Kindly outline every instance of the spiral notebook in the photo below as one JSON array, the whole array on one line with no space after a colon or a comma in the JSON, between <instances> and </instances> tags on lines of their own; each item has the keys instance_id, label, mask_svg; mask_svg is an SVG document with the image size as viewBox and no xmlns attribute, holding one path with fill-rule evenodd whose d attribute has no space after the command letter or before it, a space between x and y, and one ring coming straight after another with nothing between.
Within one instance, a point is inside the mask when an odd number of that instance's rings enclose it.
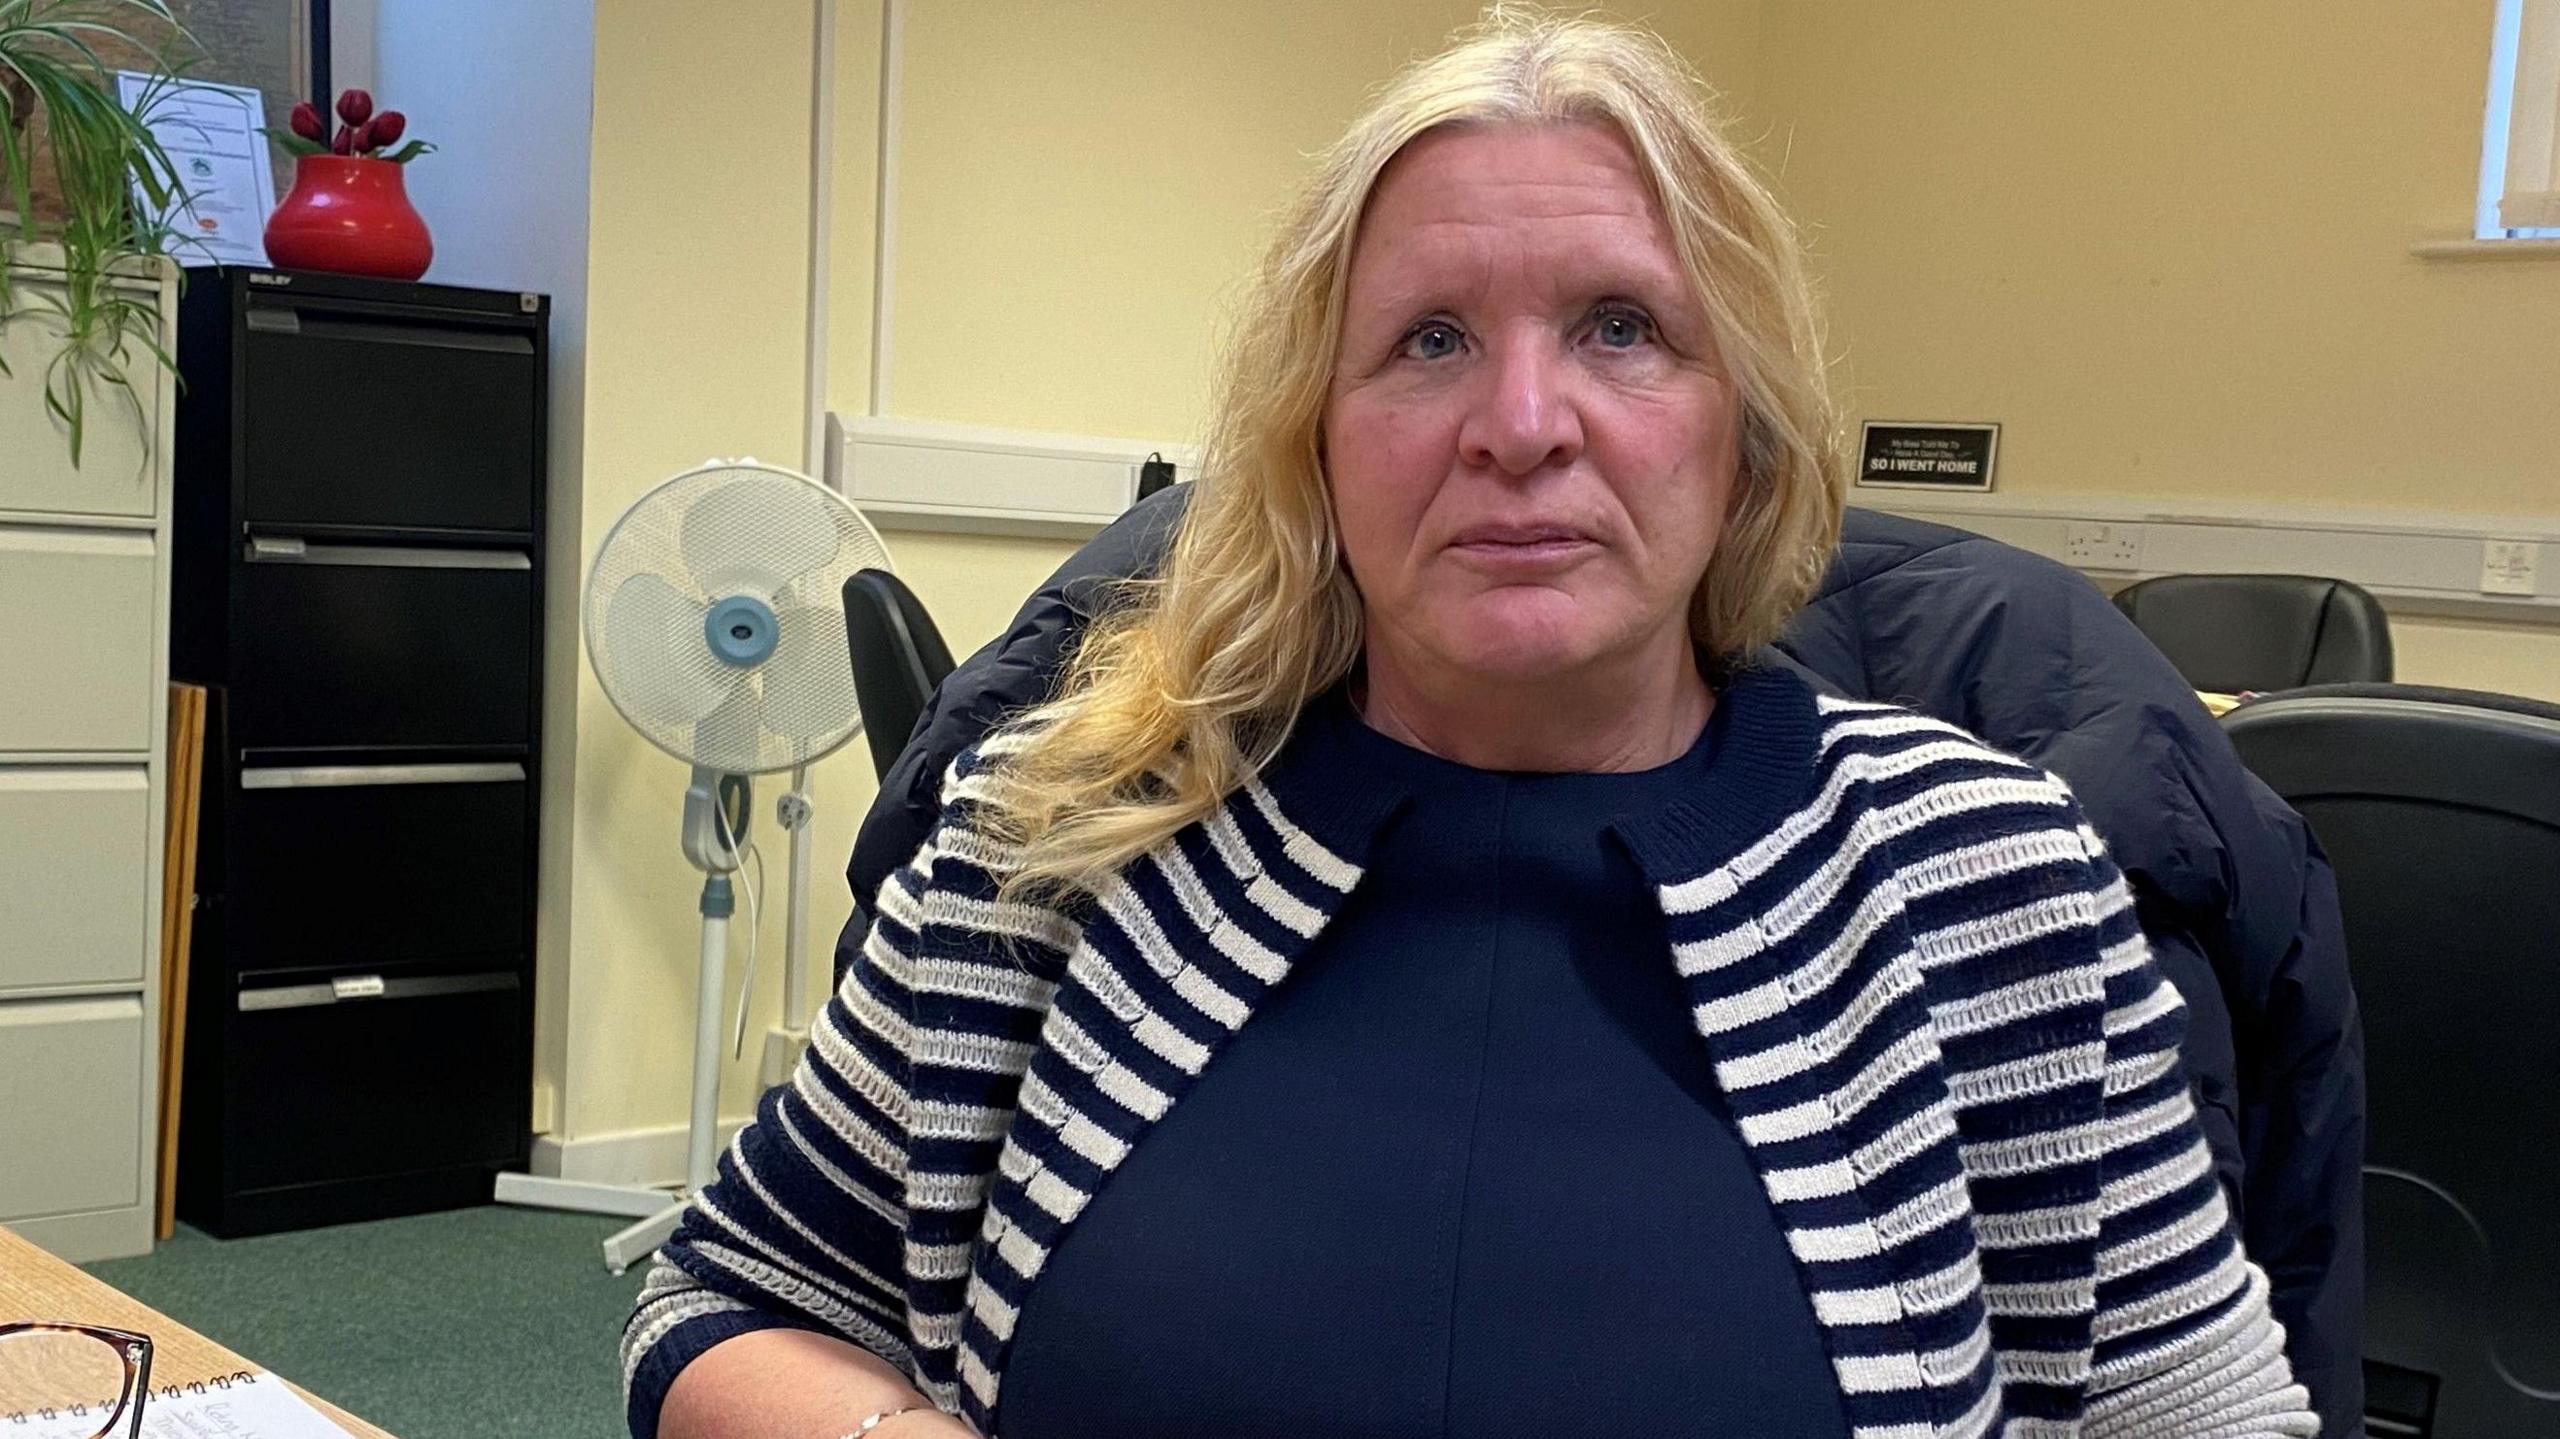
<instances>
[{"instance_id":1,"label":"spiral notebook","mask_svg":"<svg viewBox=\"0 0 2560 1439\"><path fill-rule=\"evenodd\" d=\"M349 1439L348 1432L313 1409L271 1373L242 1371L207 1380L153 1388L143 1409L142 1439ZM96 1413L66 1411L0 1411L0 1435L8 1439L90 1439L100 1423Z\"/></svg>"}]
</instances>

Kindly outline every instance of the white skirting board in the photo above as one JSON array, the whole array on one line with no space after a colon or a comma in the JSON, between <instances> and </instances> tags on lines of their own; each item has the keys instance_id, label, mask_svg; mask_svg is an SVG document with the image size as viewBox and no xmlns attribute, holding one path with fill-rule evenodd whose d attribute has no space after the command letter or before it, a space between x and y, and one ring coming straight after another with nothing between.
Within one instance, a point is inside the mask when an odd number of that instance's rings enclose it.
<instances>
[{"instance_id":1,"label":"white skirting board","mask_svg":"<svg viewBox=\"0 0 2560 1439\"><path fill-rule=\"evenodd\" d=\"M2372 591L2395 613L2448 615L2560 626L2560 515L2508 516L2106 495L1935 494L1911 489L1851 489L1849 503L1976 531L2073 566L2112 587L2155 574L2233 572L2318 574L2350 580ZM1156 451L1176 464L1178 479L1194 479L1197 447L1185 444L1022 431L899 419L829 416L828 479L884 529L1083 537L1095 533L1135 502L1138 463ZM2500 579L2486 573L2494 544L2501 560L2516 558L2506 547L2523 545L2529 580L2502 563Z\"/></svg>"},{"instance_id":2,"label":"white skirting board","mask_svg":"<svg viewBox=\"0 0 2560 1439\"><path fill-rule=\"evenodd\" d=\"M682 1182L686 1166L687 1126L679 1124L564 1139L545 1134L535 1138L528 1168L535 1175L603 1185L675 1186ZM719 1121L719 1146L724 1149L749 1117L740 1116Z\"/></svg>"}]
</instances>

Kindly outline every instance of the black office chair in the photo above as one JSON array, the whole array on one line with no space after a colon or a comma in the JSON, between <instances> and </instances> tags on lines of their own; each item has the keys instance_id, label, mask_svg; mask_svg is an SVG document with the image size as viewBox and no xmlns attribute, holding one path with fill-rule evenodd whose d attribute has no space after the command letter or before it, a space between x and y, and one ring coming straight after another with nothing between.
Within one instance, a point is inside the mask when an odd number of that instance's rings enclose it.
<instances>
[{"instance_id":1,"label":"black office chair","mask_svg":"<svg viewBox=\"0 0 2560 1439\"><path fill-rule=\"evenodd\" d=\"M2367 1048L2367 1415L2370 1434L2446 1438L2560 1434L2560 705L2491 694L2391 684L2314 687L2242 705L2222 721L2244 761L2306 818L2334 865Z\"/></svg>"},{"instance_id":2,"label":"black office chair","mask_svg":"<svg viewBox=\"0 0 2560 1439\"><path fill-rule=\"evenodd\" d=\"M2220 693L2268 692L2333 683L2389 682L2393 677L2392 645L2385 612L2371 593L2346 580L2301 575L2199 574L2164 576L2135 583L2114 594L2115 604L2169 659L2195 689Z\"/></svg>"},{"instance_id":3,"label":"black office chair","mask_svg":"<svg viewBox=\"0 0 2560 1439\"><path fill-rule=\"evenodd\" d=\"M877 773L885 774L904 748L937 685L954 669L953 657L921 601L902 581L886 571L864 568L846 581L841 591L857 696Z\"/></svg>"}]
</instances>

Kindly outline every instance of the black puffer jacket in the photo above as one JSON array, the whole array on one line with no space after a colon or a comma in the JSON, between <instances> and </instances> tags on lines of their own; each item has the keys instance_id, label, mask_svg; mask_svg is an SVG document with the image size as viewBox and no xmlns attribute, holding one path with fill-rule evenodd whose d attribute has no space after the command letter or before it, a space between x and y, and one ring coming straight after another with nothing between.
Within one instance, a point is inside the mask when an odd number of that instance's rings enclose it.
<instances>
[{"instance_id":1,"label":"black puffer jacket","mask_svg":"<svg viewBox=\"0 0 2560 1439\"><path fill-rule=\"evenodd\" d=\"M2330 869L2300 818L2249 773L2174 669L2083 577L2040 557L1963 531L1853 507L1830 575L1769 656L1843 696L1899 702L1956 724L2065 778L2134 885L2145 932L2193 1011L2186 1054L2217 1165L2240 1213L2249 1255L2269 1272L2296 1373L2310 1388L2330 1439L2361 1432L2363 1055ZM1109 598L1110 581L1152 571L1179 516L1187 485L1146 500L1075 555L1020 609L1009 632L967 660L940 687L862 827L848 875L858 908L839 950L839 975L881 881L919 849L938 810L938 780L951 760L1006 714L1044 698L1070 644Z\"/></svg>"}]
</instances>

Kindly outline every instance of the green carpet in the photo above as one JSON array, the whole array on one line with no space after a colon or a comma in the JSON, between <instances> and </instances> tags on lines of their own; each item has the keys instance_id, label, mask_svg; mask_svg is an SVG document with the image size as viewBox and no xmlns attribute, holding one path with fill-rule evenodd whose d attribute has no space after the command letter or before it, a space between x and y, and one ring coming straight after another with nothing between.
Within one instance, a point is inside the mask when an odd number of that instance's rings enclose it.
<instances>
[{"instance_id":1,"label":"green carpet","mask_svg":"<svg viewBox=\"0 0 2560 1439\"><path fill-rule=\"evenodd\" d=\"M223 1242L183 1226L150 1256L89 1264L87 1272L404 1439L476 1439L480 1436L538 1436L542 1439L624 1439L616 1343L647 1266L617 1278L605 1272L599 1246L624 1220L490 1206L460 1211Z\"/></svg>"}]
</instances>

